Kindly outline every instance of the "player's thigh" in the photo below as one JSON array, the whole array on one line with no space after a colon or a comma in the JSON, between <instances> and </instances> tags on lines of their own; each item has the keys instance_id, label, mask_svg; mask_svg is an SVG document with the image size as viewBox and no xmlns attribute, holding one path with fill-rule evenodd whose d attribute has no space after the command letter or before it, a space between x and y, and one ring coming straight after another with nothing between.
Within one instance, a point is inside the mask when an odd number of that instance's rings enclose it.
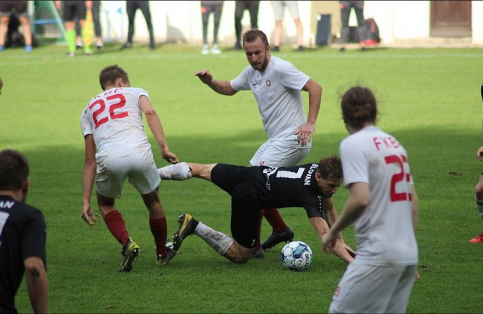
<instances>
[{"instance_id":1,"label":"player's thigh","mask_svg":"<svg viewBox=\"0 0 483 314\"><path fill-rule=\"evenodd\" d=\"M329 311L332 313L386 313L389 304L397 285L397 279L404 270L404 267L389 267L358 265L350 264L343 276L333 296Z\"/></svg>"},{"instance_id":2,"label":"player's thigh","mask_svg":"<svg viewBox=\"0 0 483 314\"><path fill-rule=\"evenodd\" d=\"M410 296L414 285L417 268L416 264L411 266L407 266L397 283L397 285L387 309L386 313L405 313L406 311Z\"/></svg>"},{"instance_id":3,"label":"player's thigh","mask_svg":"<svg viewBox=\"0 0 483 314\"><path fill-rule=\"evenodd\" d=\"M128 175L129 181L136 189L139 193L143 195L148 194L154 191L159 185L161 181L157 169L151 149L143 152L130 155L125 158L130 164Z\"/></svg>"},{"instance_id":4,"label":"player's thigh","mask_svg":"<svg viewBox=\"0 0 483 314\"><path fill-rule=\"evenodd\" d=\"M247 180L249 175L249 168L247 167L231 165L223 164L219 163L211 169L211 181L216 185L231 195L232 191L240 184Z\"/></svg>"},{"instance_id":5,"label":"player's thigh","mask_svg":"<svg viewBox=\"0 0 483 314\"><path fill-rule=\"evenodd\" d=\"M129 169L129 165L124 158L120 158L104 164L98 163L97 166L96 191L103 196L111 198L120 198L124 182L127 177Z\"/></svg>"},{"instance_id":6,"label":"player's thigh","mask_svg":"<svg viewBox=\"0 0 483 314\"><path fill-rule=\"evenodd\" d=\"M311 147L309 146L302 146L296 142L296 136L289 137L291 138L276 140L270 140L264 143L257 151L250 161L251 166L261 165L273 167L286 167L300 164L310 151Z\"/></svg>"},{"instance_id":7,"label":"player's thigh","mask_svg":"<svg viewBox=\"0 0 483 314\"><path fill-rule=\"evenodd\" d=\"M232 209L231 222L231 230L233 238L238 244L247 249L252 249L254 246L258 231L258 222L261 206L260 206L256 196L252 189L252 184L247 181L244 183L237 186L232 195L231 205Z\"/></svg>"}]
</instances>

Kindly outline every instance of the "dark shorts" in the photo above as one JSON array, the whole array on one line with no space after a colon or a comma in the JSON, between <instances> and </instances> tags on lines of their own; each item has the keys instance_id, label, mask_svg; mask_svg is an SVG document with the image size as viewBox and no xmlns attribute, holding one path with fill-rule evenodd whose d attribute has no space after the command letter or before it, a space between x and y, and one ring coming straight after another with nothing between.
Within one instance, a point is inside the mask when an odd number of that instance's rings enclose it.
<instances>
[{"instance_id":1,"label":"dark shorts","mask_svg":"<svg viewBox=\"0 0 483 314\"><path fill-rule=\"evenodd\" d=\"M27 1L0 1L0 14L1 16L10 15L15 12L18 16L25 16L27 13Z\"/></svg>"},{"instance_id":2,"label":"dark shorts","mask_svg":"<svg viewBox=\"0 0 483 314\"><path fill-rule=\"evenodd\" d=\"M73 21L77 19L80 20L85 20L86 18L86 8L85 1L63 1L63 20L66 21Z\"/></svg>"},{"instance_id":3,"label":"dark shorts","mask_svg":"<svg viewBox=\"0 0 483 314\"><path fill-rule=\"evenodd\" d=\"M215 184L231 195L231 206L232 210L231 221L231 229L232 235L235 241L242 246L248 248L253 248L254 246L258 231L258 221L261 207L259 201L258 195L251 179L254 168L222 164L218 164L211 170L211 181Z\"/></svg>"}]
</instances>

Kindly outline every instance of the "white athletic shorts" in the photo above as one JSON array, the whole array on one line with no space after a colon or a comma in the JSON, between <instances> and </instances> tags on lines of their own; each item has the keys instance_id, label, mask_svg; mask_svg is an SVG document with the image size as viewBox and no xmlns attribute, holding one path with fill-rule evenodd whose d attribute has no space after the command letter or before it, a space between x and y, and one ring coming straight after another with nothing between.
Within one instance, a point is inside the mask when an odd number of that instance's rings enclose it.
<instances>
[{"instance_id":1,"label":"white athletic shorts","mask_svg":"<svg viewBox=\"0 0 483 314\"><path fill-rule=\"evenodd\" d=\"M138 190L140 194L147 194L153 192L159 185L161 181L151 150L146 151L133 154L110 161L102 165L98 163L97 168L96 190L100 195L120 199L124 181L128 178L130 183Z\"/></svg>"},{"instance_id":2,"label":"white athletic shorts","mask_svg":"<svg viewBox=\"0 0 483 314\"><path fill-rule=\"evenodd\" d=\"M417 270L417 265L392 267L388 266L379 266L357 265L351 263L344 274L333 296L329 311L331 313L405 313L414 283Z\"/></svg>"},{"instance_id":3,"label":"white athletic shorts","mask_svg":"<svg viewBox=\"0 0 483 314\"><path fill-rule=\"evenodd\" d=\"M311 147L311 142L307 146L303 146L298 143L296 135L291 134L291 135L285 137L270 139L262 144L250 161L250 166L258 166L263 165L273 167L285 167L294 166L300 163L307 155L310 151Z\"/></svg>"},{"instance_id":4,"label":"white athletic shorts","mask_svg":"<svg viewBox=\"0 0 483 314\"><path fill-rule=\"evenodd\" d=\"M275 20L278 21L283 20L284 12L285 7L287 7L290 13L293 20L298 19L299 17L298 1L273 1L274 12Z\"/></svg>"}]
</instances>

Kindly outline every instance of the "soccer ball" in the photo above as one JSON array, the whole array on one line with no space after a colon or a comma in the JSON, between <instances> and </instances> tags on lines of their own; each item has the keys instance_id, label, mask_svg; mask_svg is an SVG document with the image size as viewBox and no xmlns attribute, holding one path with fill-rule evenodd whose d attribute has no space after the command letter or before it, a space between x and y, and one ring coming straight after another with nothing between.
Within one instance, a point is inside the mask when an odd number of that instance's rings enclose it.
<instances>
[{"instance_id":1,"label":"soccer ball","mask_svg":"<svg viewBox=\"0 0 483 314\"><path fill-rule=\"evenodd\" d=\"M292 270L297 271L303 271L308 269L311 263L312 259L312 251L309 246L305 243L300 241L292 241L285 245L281 251L281 261L282 265Z\"/></svg>"}]
</instances>

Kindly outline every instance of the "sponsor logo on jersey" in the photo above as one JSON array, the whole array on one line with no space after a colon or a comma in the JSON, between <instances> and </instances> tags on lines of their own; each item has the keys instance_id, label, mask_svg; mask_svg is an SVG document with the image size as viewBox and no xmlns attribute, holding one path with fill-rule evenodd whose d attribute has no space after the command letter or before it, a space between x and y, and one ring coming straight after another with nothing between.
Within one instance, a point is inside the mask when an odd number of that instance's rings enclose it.
<instances>
[{"instance_id":1,"label":"sponsor logo on jersey","mask_svg":"<svg viewBox=\"0 0 483 314\"><path fill-rule=\"evenodd\" d=\"M14 201L0 201L0 208L12 208L15 203Z\"/></svg>"},{"instance_id":2,"label":"sponsor logo on jersey","mask_svg":"<svg viewBox=\"0 0 483 314\"><path fill-rule=\"evenodd\" d=\"M314 171L318 169L318 164L312 164L307 173L304 180L304 184L305 186L309 186L311 183L312 173L313 175Z\"/></svg>"},{"instance_id":3,"label":"sponsor logo on jersey","mask_svg":"<svg viewBox=\"0 0 483 314\"><path fill-rule=\"evenodd\" d=\"M271 86L271 81L269 80L266 81L266 86Z\"/></svg>"}]
</instances>

